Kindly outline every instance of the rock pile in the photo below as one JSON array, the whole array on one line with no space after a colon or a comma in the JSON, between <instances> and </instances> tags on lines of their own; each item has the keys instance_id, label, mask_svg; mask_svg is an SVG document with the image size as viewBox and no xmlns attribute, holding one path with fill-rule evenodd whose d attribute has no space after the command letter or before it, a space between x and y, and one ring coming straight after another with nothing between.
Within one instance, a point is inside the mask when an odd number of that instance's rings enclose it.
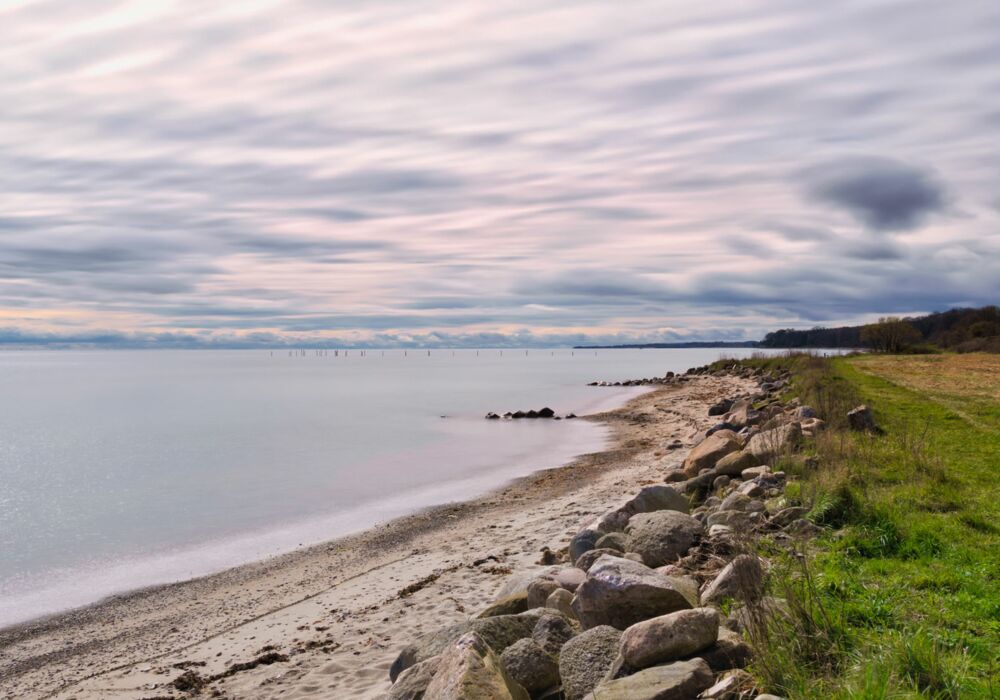
<instances>
[{"instance_id":1,"label":"rock pile","mask_svg":"<svg viewBox=\"0 0 1000 700\"><path fill-rule=\"evenodd\" d=\"M759 389L753 396L735 396L711 406L709 414L722 420L687 456L680 468L664 475L664 484L646 486L578 531L563 550L545 548L542 561L551 565L511 575L495 602L474 618L423 637L403 650L392 667L390 699L526 698L612 700L764 698L743 668L750 662L751 648L741 635L740 606L757 603L759 609L778 609L766 595L767 562L747 552L747 541L764 532L777 539L807 536L817 528L804 518L806 509L788 504L783 497L786 475L770 466L791 455L818 430L816 412L794 400L782 404L776 395L787 387L789 378L738 368L737 374L757 377ZM721 609L730 600L736 612L727 617ZM679 381L685 377L669 376L660 381ZM699 368L687 374L704 374L708 368Z\"/></svg>"}]
</instances>

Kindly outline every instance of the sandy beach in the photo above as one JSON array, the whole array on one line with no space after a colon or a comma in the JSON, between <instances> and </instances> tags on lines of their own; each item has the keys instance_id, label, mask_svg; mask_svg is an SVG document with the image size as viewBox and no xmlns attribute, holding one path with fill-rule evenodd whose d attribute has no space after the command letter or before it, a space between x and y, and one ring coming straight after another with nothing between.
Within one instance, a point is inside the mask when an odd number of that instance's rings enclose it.
<instances>
[{"instance_id":1,"label":"sandy beach","mask_svg":"<svg viewBox=\"0 0 1000 700\"><path fill-rule=\"evenodd\" d=\"M470 502L438 507L355 535L199 579L114 597L90 607L0 631L0 696L14 698L125 699L187 697L194 690L209 698L379 698L389 687L388 668L401 647L421 633L467 617L488 606L509 573L534 566L543 547L561 548L581 525L645 484L661 482L665 471L678 465L700 430L710 425L705 408L722 396L748 390L751 382L730 377L701 376L643 394L619 409L586 418L608 424L612 436L607 450L582 457L567 466L542 471ZM212 682L193 689L175 681L190 669ZM683 447L667 447L677 439Z\"/></svg>"}]
</instances>

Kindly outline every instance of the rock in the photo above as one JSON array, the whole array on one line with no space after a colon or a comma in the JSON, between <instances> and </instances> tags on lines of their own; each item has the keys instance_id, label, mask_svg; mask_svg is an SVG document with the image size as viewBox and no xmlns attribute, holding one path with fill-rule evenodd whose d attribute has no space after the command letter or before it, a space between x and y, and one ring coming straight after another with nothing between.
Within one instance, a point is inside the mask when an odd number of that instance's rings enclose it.
<instances>
[{"instance_id":1,"label":"rock","mask_svg":"<svg viewBox=\"0 0 1000 700\"><path fill-rule=\"evenodd\" d=\"M578 589L572 604L573 609L585 628L607 625L624 629L642 620L680 610L695 607L698 603L697 587L687 580L658 573L645 565L615 556L604 555L591 566L587 579Z\"/></svg>"},{"instance_id":2,"label":"rock","mask_svg":"<svg viewBox=\"0 0 1000 700\"><path fill-rule=\"evenodd\" d=\"M653 513L641 513L632 517L626 529L627 541L627 549L641 555L644 563L651 567L663 566L676 560L687 552L704 535L704 529L701 523L693 517L674 511L660 511Z\"/></svg>"},{"instance_id":3,"label":"rock","mask_svg":"<svg viewBox=\"0 0 1000 700\"><path fill-rule=\"evenodd\" d=\"M575 563L576 567L586 572L590 569L594 562L604 555L622 556L622 552L608 548L602 549L594 549L584 553Z\"/></svg>"},{"instance_id":4,"label":"rock","mask_svg":"<svg viewBox=\"0 0 1000 700\"><path fill-rule=\"evenodd\" d=\"M541 555L539 560L535 563L541 565L554 565L558 560L558 556L547 546L543 546L540 551Z\"/></svg>"},{"instance_id":5,"label":"rock","mask_svg":"<svg viewBox=\"0 0 1000 700\"><path fill-rule=\"evenodd\" d=\"M560 588L552 593L546 601L545 607L551 609L556 610L567 616L575 619L576 615L571 606L573 598L573 594L567 590Z\"/></svg>"},{"instance_id":6,"label":"rock","mask_svg":"<svg viewBox=\"0 0 1000 700\"><path fill-rule=\"evenodd\" d=\"M539 578L528 584L527 591L527 609L544 607L546 601L553 591L561 587L557 581L547 578Z\"/></svg>"},{"instance_id":7,"label":"rock","mask_svg":"<svg viewBox=\"0 0 1000 700\"><path fill-rule=\"evenodd\" d=\"M664 510L672 510L687 513L689 509L688 499L675 488L665 485L655 485L645 487L635 496L631 498L618 507L604 514L597 522L589 528L606 533L620 531L625 528L631 516L638 513L653 512Z\"/></svg>"},{"instance_id":8,"label":"rock","mask_svg":"<svg viewBox=\"0 0 1000 700\"><path fill-rule=\"evenodd\" d=\"M703 440L689 452L683 464L684 473L689 477L697 476L703 468L712 468L723 457L728 454L740 450L740 444L731 431L721 430Z\"/></svg>"},{"instance_id":9,"label":"rock","mask_svg":"<svg viewBox=\"0 0 1000 700\"><path fill-rule=\"evenodd\" d=\"M761 694L756 696L756 700L785 700L782 697L771 694Z\"/></svg>"},{"instance_id":10,"label":"rock","mask_svg":"<svg viewBox=\"0 0 1000 700\"><path fill-rule=\"evenodd\" d=\"M672 483L683 482L688 478L683 469L673 469L665 474L664 481L669 484ZM667 449L675 449L682 446L678 444L676 448L672 445Z\"/></svg>"},{"instance_id":11,"label":"rock","mask_svg":"<svg viewBox=\"0 0 1000 700\"><path fill-rule=\"evenodd\" d=\"M762 420L763 415L752 407L752 401L749 399L742 399L734 404L729 413L724 416L725 421L739 428L741 428L753 425Z\"/></svg>"},{"instance_id":12,"label":"rock","mask_svg":"<svg viewBox=\"0 0 1000 700\"><path fill-rule=\"evenodd\" d=\"M713 416L722 415L729 412L734 402L730 399L724 399L709 407L708 412L708 416L712 417Z\"/></svg>"},{"instance_id":13,"label":"rock","mask_svg":"<svg viewBox=\"0 0 1000 700\"><path fill-rule=\"evenodd\" d=\"M750 497L737 490L727 496L719 505L719 510L747 510L747 506L751 501Z\"/></svg>"},{"instance_id":14,"label":"rock","mask_svg":"<svg viewBox=\"0 0 1000 700\"><path fill-rule=\"evenodd\" d=\"M723 431L727 431L736 432L739 428L730 423L724 421L715 424L705 431L705 437L709 437L718 432Z\"/></svg>"},{"instance_id":15,"label":"rock","mask_svg":"<svg viewBox=\"0 0 1000 700\"><path fill-rule=\"evenodd\" d=\"M799 420L809 419L817 417L816 411L812 407L803 405L804 406L798 406L793 413L794 417Z\"/></svg>"},{"instance_id":16,"label":"rock","mask_svg":"<svg viewBox=\"0 0 1000 700\"><path fill-rule=\"evenodd\" d=\"M466 700L470 698L492 698L507 700L530 700L527 692L507 674L500 660L485 640L472 631L461 636L442 653L439 667L426 689L426 697L438 700Z\"/></svg>"},{"instance_id":17,"label":"rock","mask_svg":"<svg viewBox=\"0 0 1000 700\"><path fill-rule=\"evenodd\" d=\"M555 566L549 566L541 568L520 571L506 578L497 595L498 599L506 597L519 592L526 592L529 584L534 580L541 578L550 578L554 577L561 567Z\"/></svg>"},{"instance_id":18,"label":"rock","mask_svg":"<svg viewBox=\"0 0 1000 700\"><path fill-rule=\"evenodd\" d=\"M784 527L785 532L796 536L809 537L818 534L821 529L809 520L802 518L793 521Z\"/></svg>"},{"instance_id":19,"label":"rock","mask_svg":"<svg viewBox=\"0 0 1000 700\"><path fill-rule=\"evenodd\" d=\"M747 554L743 554L738 556L725 566L705 588L701 597L703 604L720 603L729 597L745 603L758 600L764 593L764 571L760 561L757 557Z\"/></svg>"},{"instance_id":20,"label":"rock","mask_svg":"<svg viewBox=\"0 0 1000 700\"><path fill-rule=\"evenodd\" d=\"M555 413L552 409L548 407L544 407L544 408L538 411L537 414L539 418L550 418L554 417Z\"/></svg>"},{"instance_id":21,"label":"rock","mask_svg":"<svg viewBox=\"0 0 1000 700\"><path fill-rule=\"evenodd\" d=\"M877 433L881 432L876 423L870 407L866 405L861 405L848 412L847 416L848 424L851 430L864 432Z\"/></svg>"},{"instance_id":22,"label":"rock","mask_svg":"<svg viewBox=\"0 0 1000 700\"><path fill-rule=\"evenodd\" d=\"M762 495L764 491L763 487L754 480L743 482L737 489L737 493L750 498Z\"/></svg>"},{"instance_id":23,"label":"rock","mask_svg":"<svg viewBox=\"0 0 1000 700\"><path fill-rule=\"evenodd\" d=\"M807 508L796 506L791 506L778 511L771 519L772 523L780 527L786 526L796 520L803 518L808 512Z\"/></svg>"},{"instance_id":24,"label":"rock","mask_svg":"<svg viewBox=\"0 0 1000 700\"><path fill-rule=\"evenodd\" d=\"M644 564L643 560L642 555L635 552L627 552L621 556L626 559L636 562L640 564Z\"/></svg>"},{"instance_id":25,"label":"rock","mask_svg":"<svg viewBox=\"0 0 1000 700\"><path fill-rule=\"evenodd\" d=\"M562 568L556 575L555 581L560 587L572 592L576 590L581 583L586 579L586 574L580 569L574 566Z\"/></svg>"},{"instance_id":26,"label":"rock","mask_svg":"<svg viewBox=\"0 0 1000 700\"><path fill-rule=\"evenodd\" d=\"M602 625L587 630L568 641L562 648L558 664L566 700L577 700L583 697L599 684L614 661L622 633L613 627Z\"/></svg>"},{"instance_id":27,"label":"rock","mask_svg":"<svg viewBox=\"0 0 1000 700\"><path fill-rule=\"evenodd\" d=\"M722 475L715 478L712 484L712 489L718 491L729 485L731 480L729 476Z\"/></svg>"},{"instance_id":28,"label":"rock","mask_svg":"<svg viewBox=\"0 0 1000 700\"><path fill-rule=\"evenodd\" d=\"M747 450L760 460L764 461L771 457L782 455L791 452L801 440L802 432L798 423L789 423L779 427L761 432L751 437L747 445Z\"/></svg>"},{"instance_id":29,"label":"rock","mask_svg":"<svg viewBox=\"0 0 1000 700\"><path fill-rule=\"evenodd\" d=\"M569 546L570 561L576 562L582 554L595 548L597 540L605 533L590 529L584 529L576 534L571 540Z\"/></svg>"},{"instance_id":30,"label":"rock","mask_svg":"<svg viewBox=\"0 0 1000 700\"><path fill-rule=\"evenodd\" d=\"M395 682L400 674L409 667L438 655L453 641L471 628L472 621L463 621L422 636L402 650L393 663L390 669L390 680Z\"/></svg>"},{"instance_id":31,"label":"rock","mask_svg":"<svg viewBox=\"0 0 1000 700\"><path fill-rule=\"evenodd\" d=\"M603 536L597 541L595 549L606 549L615 550L621 552L625 552L627 537L623 532L610 532Z\"/></svg>"},{"instance_id":32,"label":"rock","mask_svg":"<svg viewBox=\"0 0 1000 700\"><path fill-rule=\"evenodd\" d=\"M709 647L718 640L719 616L717 610L710 608L696 608L689 610L682 610L634 624L624 631L619 647L625 665L632 669L641 669L660 663L684 658Z\"/></svg>"},{"instance_id":33,"label":"rock","mask_svg":"<svg viewBox=\"0 0 1000 700\"><path fill-rule=\"evenodd\" d=\"M765 475L770 474L770 466L766 465L762 465L760 466L752 467L744 470L741 474L741 478L746 481L755 479Z\"/></svg>"},{"instance_id":34,"label":"rock","mask_svg":"<svg viewBox=\"0 0 1000 700\"><path fill-rule=\"evenodd\" d=\"M698 696L700 700L739 700L748 696L754 687L754 679L750 674L742 670L735 670L725 674L712 686L704 691Z\"/></svg>"},{"instance_id":35,"label":"rock","mask_svg":"<svg viewBox=\"0 0 1000 700\"><path fill-rule=\"evenodd\" d=\"M520 592L507 596L496 601L480 613L477 617L482 618L491 617L501 615L513 615L524 612L528 609L528 596L526 591L520 591Z\"/></svg>"},{"instance_id":36,"label":"rock","mask_svg":"<svg viewBox=\"0 0 1000 700\"><path fill-rule=\"evenodd\" d=\"M562 646L577 634L578 630L563 616L553 614L540 617L533 630L531 637L543 650L557 660Z\"/></svg>"},{"instance_id":37,"label":"rock","mask_svg":"<svg viewBox=\"0 0 1000 700\"><path fill-rule=\"evenodd\" d=\"M601 683L586 700L692 700L713 684L713 675L707 663L700 659L693 659L650 668L622 678Z\"/></svg>"},{"instance_id":38,"label":"rock","mask_svg":"<svg viewBox=\"0 0 1000 700\"><path fill-rule=\"evenodd\" d=\"M745 530L751 525L749 514L743 511L733 510L719 510L709 514L706 519L706 525L710 528L717 525L724 525L738 532Z\"/></svg>"},{"instance_id":39,"label":"rock","mask_svg":"<svg viewBox=\"0 0 1000 700\"><path fill-rule=\"evenodd\" d=\"M488 412L485 417L486 419L491 420L499 420L501 416L493 412Z\"/></svg>"},{"instance_id":40,"label":"rock","mask_svg":"<svg viewBox=\"0 0 1000 700\"><path fill-rule=\"evenodd\" d=\"M750 646L739 633L720 626L718 639L715 644L698 654L699 658L704 659L713 672L717 673L732 669L746 667L750 660L752 653Z\"/></svg>"},{"instance_id":41,"label":"rock","mask_svg":"<svg viewBox=\"0 0 1000 700\"><path fill-rule=\"evenodd\" d=\"M709 525L708 535L710 539L716 539L720 537L724 537L733 534L733 528L727 525L719 524Z\"/></svg>"},{"instance_id":42,"label":"rock","mask_svg":"<svg viewBox=\"0 0 1000 700\"><path fill-rule=\"evenodd\" d=\"M386 696L386 700L422 700L425 696L426 689L439 667L442 656L434 656L407 669L401 673Z\"/></svg>"},{"instance_id":43,"label":"rock","mask_svg":"<svg viewBox=\"0 0 1000 700\"><path fill-rule=\"evenodd\" d=\"M715 469L718 474L730 477L737 477L746 469L758 465L759 461L750 450L742 450L730 453L721 458L715 465Z\"/></svg>"},{"instance_id":44,"label":"rock","mask_svg":"<svg viewBox=\"0 0 1000 700\"><path fill-rule=\"evenodd\" d=\"M808 433L814 435L826 428L826 422L818 418L813 418L807 420L801 421L800 425L804 433Z\"/></svg>"},{"instance_id":45,"label":"rock","mask_svg":"<svg viewBox=\"0 0 1000 700\"><path fill-rule=\"evenodd\" d=\"M506 649L501 656L502 665L512 679L533 695L539 692L559 685L560 679L558 666L554 658L549 655L533 638L526 638L517 641Z\"/></svg>"}]
</instances>

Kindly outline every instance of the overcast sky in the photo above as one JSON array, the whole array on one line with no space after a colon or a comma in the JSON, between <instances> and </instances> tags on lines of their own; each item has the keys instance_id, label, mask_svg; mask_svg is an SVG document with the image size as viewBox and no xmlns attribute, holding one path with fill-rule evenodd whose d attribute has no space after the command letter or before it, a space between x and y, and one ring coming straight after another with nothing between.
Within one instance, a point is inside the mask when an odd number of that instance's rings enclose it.
<instances>
[{"instance_id":1,"label":"overcast sky","mask_svg":"<svg viewBox=\"0 0 1000 700\"><path fill-rule=\"evenodd\" d=\"M659 2L374 0L358 1L123 2L2 0L0 12L0 341L182 344L328 341L332 344L526 345L598 341L755 338L776 327L806 327L1000 302L1000 1Z\"/></svg>"}]
</instances>

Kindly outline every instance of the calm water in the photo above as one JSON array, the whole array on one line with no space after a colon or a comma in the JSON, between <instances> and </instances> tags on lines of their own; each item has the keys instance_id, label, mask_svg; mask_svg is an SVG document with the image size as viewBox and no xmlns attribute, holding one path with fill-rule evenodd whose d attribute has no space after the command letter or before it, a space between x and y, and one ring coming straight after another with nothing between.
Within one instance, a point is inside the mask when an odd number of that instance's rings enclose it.
<instances>
[{"instance_id":1,"label":"calm water","mask_svg":"<svg viewBox=\"0 0 1000 700\"><path fill-rule=\"evenodd\" d=\"M617 405L641 390L586 387L586 382L658 375L749 351L725 350L504 351L374 351L292 357L285 351L53 351L0 352L0 625L87 603L113 592L188 578L355 531L429 505L468 497L540 468L553 467L601 447L606 437L602 427L579 421L485 421L485 412L550 407L561 413L585 413Z\"/></svg>"}]
</instances>

